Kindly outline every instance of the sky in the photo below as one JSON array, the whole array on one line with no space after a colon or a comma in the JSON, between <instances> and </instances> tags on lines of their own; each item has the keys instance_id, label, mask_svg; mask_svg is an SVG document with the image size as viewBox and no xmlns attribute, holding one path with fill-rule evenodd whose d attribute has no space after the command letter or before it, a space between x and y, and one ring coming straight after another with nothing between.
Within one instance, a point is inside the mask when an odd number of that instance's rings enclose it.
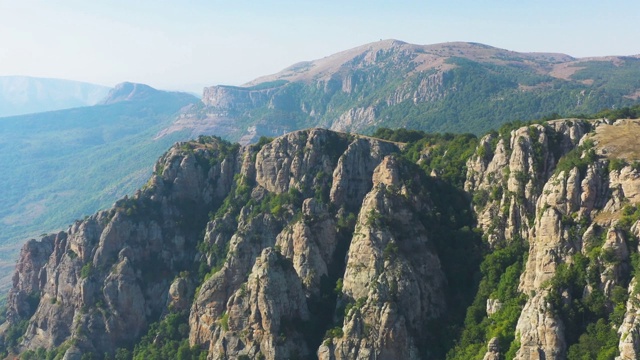
<instances>
[{"instance_id":1,"label":"sky","mask_svg":"<svg viewBox=\"0 0 640 360\"><path fill-rule=\"evenodd\" d=\"M328 0L319 1L299 0L188 0L178 1L156 0L58 0L54 1L0 0L0 75L18 75L76 80L111 86L124 81L144 83L160 89L201 92L203 87L222 84L240 85L260 76L275 73L297 62L321 58L343 50L383 39L396 39L415 44L431 44L454 41L472 41L519 52L557 52L579 57L640 54L640 0L593 1L589 0L522 0L518 1L496 0L477 1L465 0L434 1Z\"/></svg>"}]
</instances>

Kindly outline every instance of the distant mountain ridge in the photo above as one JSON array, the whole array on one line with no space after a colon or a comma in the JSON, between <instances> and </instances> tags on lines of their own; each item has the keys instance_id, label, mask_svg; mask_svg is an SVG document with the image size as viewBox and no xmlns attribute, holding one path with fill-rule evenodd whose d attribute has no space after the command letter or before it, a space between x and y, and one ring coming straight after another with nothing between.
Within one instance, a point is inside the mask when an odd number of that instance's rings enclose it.
<instances>
[{"instance_id":1,"label":"distant mountain ridge","mask_svg":"<svg viewBox=\"0 0 640 360\"><path fill-rule=\"evenodd\" d=\"M129 101L144 100L159 96L163 93L168 93L168 92L155 89L147 85L128 82L124 82L117 85L112 89L109 92L98 104L103 105L113 104L124 101Z\"/></svg>"},{"instance_id":2,"label":"distant mountain ridge","mask_svg":"<svg viewBox=\"0 0 640 360\"><path fill-rule=\"evenodd\" d=\"M640 98L640 59L636 56L614 56L578 59L565 54L545 53L520 53L476 43L459 42L430 45L415 45L396 40L385 40L354 48L316 60L297 63L276 74L261 77L242 86L212 86L204 89L202 103L183 116L164 133L174 130L195 129L205 130L244 143L255 141L260 135L274 136L297 129L318 126L336 130L370 133L378 127L404 127L429 131L468 132L479 134L513 120L531 120L555 113L566 115L595 112L607 108L634 105Z\"/></svg>"},{"instance_id":3,"label":"distant mountain ridge","mask_svg":"<svg viewBox=\"0 0 640 360\"><path fill-rule=\"evenodd\" d=\"M541 72L545 71L544 63L564 63L577 60L567 54L553 53L522 53L501 49L478 43L462 42L454 42L429 45L422 45L410 44L399 40L389 39L367 44L316 60L298 63L291 66L278 73L258 78L244 85L248 87L271 81L284 80L290 81L311 80L322 78L329 78L335 74L349 69L350 65L361 66L357 61L361 59L366 63L374 63L378 52L397 49L405 53L415 53L416 57L412 60L417 66L413 69L409 73L441 68L453 68L444 65L446 58L459 56L474 61L483 62L506 63L511 59L518 59L528 62Z\"/></svg>"},{"instance_id":4,"label":"distant mountain ridge","mask_svg":"<svg viewBox=\"0 0 640 360\"><path fill-rule=\"evenodd\" d=\"M0 117L42 112L70 108L95 105L105 97L111 88L105 86L68 80L19 76L0 76Z\"/></svg>"}]
</instances>

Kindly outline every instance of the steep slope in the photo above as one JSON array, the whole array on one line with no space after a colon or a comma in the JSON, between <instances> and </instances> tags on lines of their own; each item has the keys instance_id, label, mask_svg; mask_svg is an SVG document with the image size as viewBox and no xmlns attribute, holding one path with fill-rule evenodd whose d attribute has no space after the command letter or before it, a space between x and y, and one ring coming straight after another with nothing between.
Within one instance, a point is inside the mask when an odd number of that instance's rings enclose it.
<instances>
[{"instance_id":1,"label":"steep slope","mask_svg":"<svg viewBox=\"0 0 640 360\"><path fill-rule=\"evenodd\" d=\"M72 108L95 105L105 97L110 89L105 86L67 80L40 78L21 76L0 76L0 117L11 116Z\"/></svg>"},{"instance_id":2,"label":"steep slope","mask_svg":"<svg viewBox=\"0 0 640 360\"><path fill-rule=\"evenodd\" d=\"M264 359L297 358L342 359L636 359L640 351L638 297L640 214L640 147L620 140L620 134L640 131L639 120L565 119L505 127L478 140L471 136L431 135L409 130L380 130L376 134L389 140L314 129L295 132L243 148L212 137L177 144L156 163L153 176L141 191L59 233L28 242L22 250L8 304L7 321L2 327L3 349L32 355L77 357L119 354L118 358L245 358Z\"/></svg>"},{"instance_id":3,"label":"steep slope","mask_svg":"<svg viewBox=\"0 0 640 360\"><path fill-rule=\"evenodd\" d=\"M259 78L240 87L216 86L205 88L200 106L178 119L165 133L181 129L205 130L245 143L256 140L260 135L275 136L301 128L320 126L340 131L371 132L381 126L396 128L403 127L428 131L442 131L483 133L513 119L529 120L541 118L554 113L567 114L593 113L604 108L619 107L638 102L640 61L637 57L611 57L576 59L564 54L519 53L474 43L449 43L430 45L414 45L395 40L386 40L365 45L316 60L296 64L276 74Z\"/></svg>"},{"instance_id":4,"label":"steep slope","mask_svg":"<svg viewBox=\"0 0 640 360\"><path fill-rule=\"evenodd\" d=\"M630 359L637 358L638 348L635 299L637 295L635 280L638 269L638 210L638 151L623 159L608 150L612 148L611 134L630 124L629 120L584 122L580 120L551 121L547 126L534 125L516 130L498 139L493 134L484 138L478 155L469 162L468 190L482 195L476 197L476 209L479 214L479 227L484 230L486 239L496 249L507 247L511 244L526 241L529 247L517 288L521 294L520 313L516 326L508 336L498 333L493 346L488 343L492 335L487 331L488 359L503 356L519 359L576 359L583 358ZM513 299L495 298L495 293L487 299L487 311L489 318L505 316L502 304ZM499 306L493 315L489 311L497 302ZM511 322L515 312L511 309Z\"/></svg>"},{"instance_id":5,"label":"steep slope","mask_svg":"<svg viewBox=\"0 0 640 360\"><path fill-rule=\"evenodd\" d=\"M441 266L437 245L431 237L437 227L435 216L456 217L453 210L440 209L443 200L431 194L443 186L432 180L419 181L420 171L400 156L402 144L316 129L292 133L265 144L240 148L216 139L202 137L198 142L179 143L159 160L149 183L133 197L118 201L112 208L75 223L66 231L26 243L10 295L4 335L5 350L20 351L55 348L66 354L113 353L120 347L130 347L155 320L182 317L193 352L207 351L209 358L246 356L271 359L293 357L348 358L355 352L419 358L430 344L424 337L435 337L426 324L443 317L448 299L446 266ZM145 347L136 347L137 356L152 357L154 345L162 347L169 339L145 342Z\"/></svg>"},{"instance_id":6,"label":"steep slope","mask_svg":"<svg viewBox=\"0 0 640 360\"><path fill-rule=\"evenodd\" d=\"M0 277L5 278L12 270L16 250L27 237L61 228L76 219L110 205L119 198L134 191L145 182L155 160L175 141L188 137L183 133L176 133L169 137L161 139L154 139L157 132L171 121L179 110L198 100L190 95L158 91L142 85L122 84L112 91L109 104L0 119L0 167L11 170L5 172L0 181L3 194L0 198L0 257L5 268ZM145 88L144 92L131 95L128 87ZM5 279L1 283L5 289L9 282Z\"/></svg>"}]
</instances>

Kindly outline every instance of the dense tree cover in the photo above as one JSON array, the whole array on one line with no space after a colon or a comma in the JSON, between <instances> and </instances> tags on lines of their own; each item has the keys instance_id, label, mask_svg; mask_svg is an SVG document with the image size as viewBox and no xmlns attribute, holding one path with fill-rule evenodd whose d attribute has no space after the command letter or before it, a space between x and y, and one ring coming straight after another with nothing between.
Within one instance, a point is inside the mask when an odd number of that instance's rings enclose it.
<instances>
[{"instance_id":1,"label":"dense tree cover","mask_svg":"<svg viewBox=\"0 0 640 360\"><path fill-rule=\"evenodd\" d=\"M614 328L603 319L601 318L594 323L590 323L587 327L586 332L581 335L578 342L568 349L567 359L572 360L613 360L618 354L618 346L619 336Z\"/></svg>"},{"instance_id":2,"label":"dense tree cover","mask_svg":"<svg viewBox=\"0 0 640 360\"><path fill-rule=\"evenodd\" d=\"M525 296L518 291L519 278L523 270L526 259L528 245L520 239L515 239L503 248L487 253L480 266L482 277L473 302L467 309L462 332L455 345L447 355L447 360L461 360L482 359L486 351L486 344L494 337L498 338L503 359L513 359L519 343L515 340L515 326L526 300ZM491 316L487 316L486 309L487 299L496 299L502 303L502 308Z\"/></svg>"},{"instance_id":3,"label":"dense tree cover","mask_svg":"<svg viewBox=\"0 0 640 360\"><path fill-rule=\"evenodd\" d=\"M158 322L151 325L146 335L138 342L133 351L132 357L127 359L140 360L162 360L167 359L190 360L202 360L206 359L206 351L197 347L190 347L188 341L189 330L188 321L188 312L185 311L177 313L171 313ZM119 349L115 356L119 356L123 360L129 352L124 349Z\"/></svg>"},{"instance_id":4,"label":"dense tree cover","mask_svg":"<svg viewBox=\"0 0 640 360\"><path fill-rule=\"evenodd\" d=\"M629 107L625 107L618 109L606 109L599 112L593 115L589 116L583 116L589 118L605 118L613 120L629 118L630 119L636 119L640 118L640 105L636 105Z\"/></svg>"},{"instance_id":5,"label":"dense tree cover","mask_svg":"<svg viewBox=\"0 0 640 360\"><path fill-rule=\"evenodd\" d=\"M583 62L578 65L580 69L571 75L571 79L582 81L592 81L594 86L605 92L612 98L630 95L630 89L636 89L640 88L640 79L637 75L640 70L640 59L631 57L625 57L622 63L617 64L607 61L595 61Z\"/></svg>"},{"instance_id":6,"label":"dense tree cover","mask_svg":"<svg viewBox=\"0 0 640 360\"><path fill-rule=\"evenodd\" d=\"M568 172L575 168L578 169L583 178L589 164L591 164L595 161L596 157L593 141L587 140L581 145L573 149L563 157L559 161L556 166L555 173Z\"/></svg>"},{"instance_id":7,"label":"dense tree cover","mask_svg":"<svg viewBox=\"0 0 640 360\"><path fill-rule=\"evenodd\" d=\"M466 162L470 156L474 154L478 141L476 135L468 134L435 133L429 134L421 131L402 129L392 130L388 128L380 128L372 136L387 140L408 143L403 151L403 156L412 163L416 163L428 174L434 174L440 179L462 190L466 175Z\"/></svg>"}]
</instances>

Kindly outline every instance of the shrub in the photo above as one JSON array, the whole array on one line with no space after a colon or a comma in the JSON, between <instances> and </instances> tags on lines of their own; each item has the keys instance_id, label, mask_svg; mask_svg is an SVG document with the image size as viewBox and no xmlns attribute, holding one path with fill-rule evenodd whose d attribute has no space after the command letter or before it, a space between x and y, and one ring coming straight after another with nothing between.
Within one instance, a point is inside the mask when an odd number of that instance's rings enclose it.
<instances>
[{"instance_id":1,"label":"shrub","mask_svg":"<svg viewBox=\"0 0 640 360\"><path fill-rule=\"evenodd\" d=\"M88 262L82 267L80 273L80 277L83 279L87 278L92 275L93 271L93 266L92 262Z\"/></svg>"}]
</instances>

